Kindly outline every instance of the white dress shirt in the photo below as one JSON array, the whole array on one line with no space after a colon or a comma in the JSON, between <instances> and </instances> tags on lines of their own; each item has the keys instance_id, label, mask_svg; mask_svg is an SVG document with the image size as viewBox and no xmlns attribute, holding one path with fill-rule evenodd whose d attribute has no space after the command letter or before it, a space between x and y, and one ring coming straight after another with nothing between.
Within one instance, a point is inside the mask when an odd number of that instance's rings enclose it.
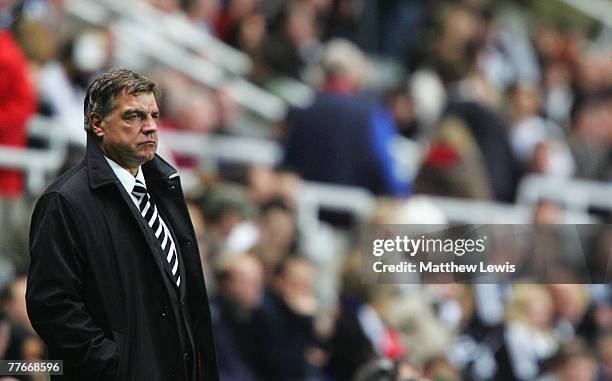
<instances>
[{"instance_id":1,"label":"white dress shirt","mask_svg":"<svg viewBox=\"0 0 612 381\"><path fill-rule=\"evenodd\" d=\"M139 203L137 198L132 193L134 187L137 179L139 179L146 187L146 183L143 175L141 170L141 166L138 167L137 173L135 178L127 169L122 167L114 161L106 156L105 158L122 185L130 196L137 208L139 208Z\"/></svg>"}]
</instances>

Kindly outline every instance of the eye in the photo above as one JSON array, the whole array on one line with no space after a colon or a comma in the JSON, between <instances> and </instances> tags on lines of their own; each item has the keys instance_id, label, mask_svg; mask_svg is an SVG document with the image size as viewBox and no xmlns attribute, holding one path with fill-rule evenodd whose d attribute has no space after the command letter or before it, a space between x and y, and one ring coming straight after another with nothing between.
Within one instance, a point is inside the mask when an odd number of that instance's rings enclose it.
<instances>
[{"instance_id":1,"label":"eye","mask_svg":"<svg viewBox=\"0 0 612 381\"><path fill-rule=\"evenodd\" d=\"M124 115L124 120L130 121L134 121L138 119L138 115L134 113L130 113L126 115Z\"/></svg>"}]
</instances>

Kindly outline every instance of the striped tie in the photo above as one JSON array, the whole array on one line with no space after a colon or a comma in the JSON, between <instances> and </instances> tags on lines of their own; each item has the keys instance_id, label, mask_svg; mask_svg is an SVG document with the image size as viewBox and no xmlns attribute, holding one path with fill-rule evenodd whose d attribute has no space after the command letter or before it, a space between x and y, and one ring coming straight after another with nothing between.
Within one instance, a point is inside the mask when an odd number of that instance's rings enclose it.
<instances>
[{"instance_id":1,"label":"striped tie","mask_svg":"<svg viewBox=\"0 0 612 381\"><path fill-rule=\"evenodd\" d=\"M179 264L178 257L173 239L169 229L159 214L156 206L151 199L145 186L141 180L136 179L136 183L133 189L132 193L138 200L140 212L143 217L151 229L161 245L163 255L166 259L167 263L171 270L173 282L179 287L181 282L181 278L178 269Z\"/></svg>"}]
</instances>

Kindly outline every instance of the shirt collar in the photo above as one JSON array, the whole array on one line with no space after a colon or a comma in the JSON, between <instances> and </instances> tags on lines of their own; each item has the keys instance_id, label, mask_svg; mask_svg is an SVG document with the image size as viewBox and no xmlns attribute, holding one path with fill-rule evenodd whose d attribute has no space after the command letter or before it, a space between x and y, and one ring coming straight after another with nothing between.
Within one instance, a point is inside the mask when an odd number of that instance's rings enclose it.
<instances>
[{"instance_id":1,"label":"shirt collar","mask_svg":"<svg viewBox=\"0 0 612 381\"><path fill-rule=\"evenodd\" d=\"M113 171L127 192L131 194L136 182L136 179L140 180L146 187L146 183L140 166L139 165L136 177L132 176L132 174L126 169L122 167L114 161L106 156L104 156Z\"/></svg>"}]
</instances>

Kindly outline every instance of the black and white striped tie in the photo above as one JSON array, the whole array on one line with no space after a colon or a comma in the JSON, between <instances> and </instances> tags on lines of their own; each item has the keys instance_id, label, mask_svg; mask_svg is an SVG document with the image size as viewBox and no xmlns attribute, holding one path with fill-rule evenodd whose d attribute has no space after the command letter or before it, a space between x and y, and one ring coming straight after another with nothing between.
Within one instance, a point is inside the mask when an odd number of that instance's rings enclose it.
<instances>
[{"instance_id":1,"label":"black and white striped tie","mask_svg":"<svg viewBox=\"0 0 612 381\"><path fill-rule=\"evenodd\" d=\"M136 179L136 183L131 193L138 199L140 213L146 221L161 245L162 252L172 273L173 281L177 287L180 287L181 279L178 269L179 263L175 245L169 229L161 217L156 206L151 199L145 186L141 180Z\"/></svg>"}]
</instances>

